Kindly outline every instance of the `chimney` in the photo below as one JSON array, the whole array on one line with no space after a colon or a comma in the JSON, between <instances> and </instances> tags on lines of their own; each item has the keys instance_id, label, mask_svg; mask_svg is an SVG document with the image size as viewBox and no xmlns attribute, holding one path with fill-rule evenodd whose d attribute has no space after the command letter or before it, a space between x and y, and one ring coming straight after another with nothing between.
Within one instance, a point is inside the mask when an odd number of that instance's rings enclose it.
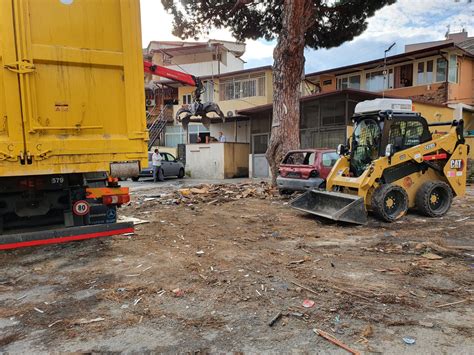
<instances>
[{"instance_id":1,"label":"chimney","mask_svg":"<svg viewBox=\"0 0 474 355\"><path fill-rule=\"evenodd\" d=\"M454 33L449 33L447 37L447 40L449 40L456 44L464 41L468 39L468 32L463 29L462 32Z\"/></svg>"}]
</instances>

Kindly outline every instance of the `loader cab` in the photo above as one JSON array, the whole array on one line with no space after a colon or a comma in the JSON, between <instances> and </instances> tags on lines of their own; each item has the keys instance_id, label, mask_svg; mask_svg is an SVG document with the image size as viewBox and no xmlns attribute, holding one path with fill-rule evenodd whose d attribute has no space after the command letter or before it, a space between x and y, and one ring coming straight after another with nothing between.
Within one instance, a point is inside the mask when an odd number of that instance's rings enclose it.
<instances>
[{"instance_id":1,"label":"loader cab","mask_svg":"<svg viewBox=\"0 0 474 355\"><path fill-rule=\"evenodd\" d=\"M412 105L411 100L385 99L376 99L368 102L370 111L364 111L364 102L359 104L363 107L356 107L356 113L353 118L354 128L351 144L351 158L350 169L352 174L357 177L365 171L372 161L385 155L385 150L388 144L392 144L395 152L401 151L428 141L432 139L426 120L418 113L412 112ZM374 101L381 106L386 107L389 103L395 110L390 109L380 110L374 110Z\"/></svg>"}]
</instances>

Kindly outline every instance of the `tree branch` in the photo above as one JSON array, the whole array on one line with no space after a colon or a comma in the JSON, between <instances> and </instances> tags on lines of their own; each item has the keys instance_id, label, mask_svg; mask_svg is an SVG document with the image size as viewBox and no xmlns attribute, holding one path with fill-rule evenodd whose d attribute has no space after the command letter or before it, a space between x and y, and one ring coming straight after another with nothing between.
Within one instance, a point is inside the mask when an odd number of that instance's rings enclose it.
<instances>
[{"instance_id":1,"label":"tree branch","mask_svg":"<svg viewBox=\"0 0 474 355\"><path fill-rule=\"evenodd\" d=\"M229 14L231 16L236 12L242 8L243 7L253 2L253 0L237 0L234 6L231 10Z\"/></svg>"}]
</instances>

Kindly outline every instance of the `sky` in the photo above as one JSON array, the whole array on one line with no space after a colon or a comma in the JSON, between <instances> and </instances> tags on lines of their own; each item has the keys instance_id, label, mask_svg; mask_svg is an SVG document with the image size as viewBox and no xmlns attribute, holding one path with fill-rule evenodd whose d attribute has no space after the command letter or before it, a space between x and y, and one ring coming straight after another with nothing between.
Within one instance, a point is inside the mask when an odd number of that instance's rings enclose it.
<instances>
[{"instance_id":1,"label":"sky","mask_svg":"<svg viewBox=\"0 0 474 355\"><path fill-rule=\"evenodd\" d=\"M308 73L353 64L383 57L385 49L395 42L396 44L388 55L393 55L403 53L406 44L439 40L443 40L449 25L451 32L460 32L463 28L468 31L470 36L474 36L474 3L467 0L398 0L394 5L387 6L375 13L373 17L368 20L368 28L362 35L336 48L315 50L305 49L305 72ZM166 13L161 4L161 0L140 0L141 7L143 48L152 40L180 40L172 35L172 16ZM248 40L244 57L246 69L273 63L272 55L276 41L255 40ZM234 40L229 31L222 29L213 29L208 36L204 36L200 40L214 39L227 40Z\"/></svg>"}]
</instances>

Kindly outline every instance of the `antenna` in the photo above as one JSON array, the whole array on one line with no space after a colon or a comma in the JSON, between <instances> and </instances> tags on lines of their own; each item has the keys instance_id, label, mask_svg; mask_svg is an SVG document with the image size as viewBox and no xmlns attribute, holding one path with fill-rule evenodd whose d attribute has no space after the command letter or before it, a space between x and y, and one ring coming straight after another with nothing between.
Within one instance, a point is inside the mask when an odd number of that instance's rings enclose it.
<instances>
[{"instance_id":1,"label":"antenna","mask_svg":"<svg viewBox=\"0 0 474 355\"><path fill-rule=\"evenodd\" d=\"M396 44L396 42L393 42L384 52L384 67L383 71L384 77L383 88L383 92L382 94L384 99L385 89L385 83L387 79L387 71L386 67L387 61L387 54Z\"/></svg>"}]
</instances>

